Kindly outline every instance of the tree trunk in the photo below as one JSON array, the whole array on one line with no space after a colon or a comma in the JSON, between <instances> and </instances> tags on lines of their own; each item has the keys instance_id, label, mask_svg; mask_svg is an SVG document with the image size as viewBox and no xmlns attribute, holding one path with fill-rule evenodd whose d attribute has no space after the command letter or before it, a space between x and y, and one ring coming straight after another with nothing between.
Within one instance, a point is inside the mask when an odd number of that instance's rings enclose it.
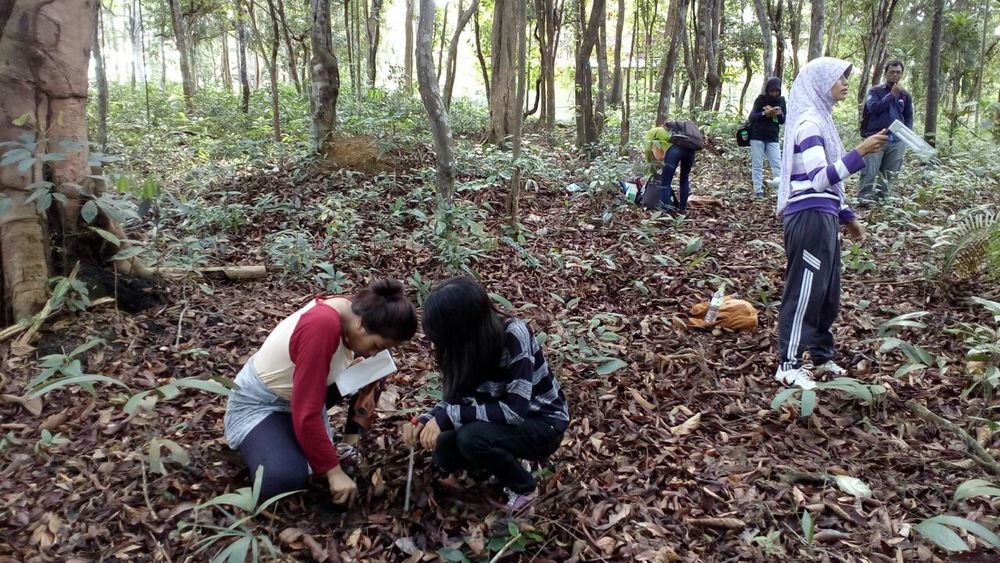
<instances>
[{"instance_id":1,"label":"tree trunk","mask_svg":"<svg viewBox=\"0 0 1000 563\"><path fill-rule=\"evenodd\" d=\"M621 55L625 16L625 0L618 0L618 10L614 46L613 62L614 66L611 82L611 91L609 97L609 104L616 107L622 103L622 78Z\"/></svg>"},{"instance_id":2,"label":"tree trunk","mask_svg":"<svg viewBox=\"0 0 1000 563\"><path fill-rule=\"evenodd\" d=\"M627 154L627 149L630 139L631 117L631 88L633 69L633 63L639 27L639 11L637 8L633 14L633 23L627 67L625 71L624 102L622 105L622 122L620 131L619 146L619 154L623 155Z\"/></svg>"},{"instance_id":3,"label":"tree trunk","mask_svg":"<svg viewBox=\"0 0 1000 563\"><path fill-rule=\"evenodd\" d=\"M146 72L146 54L144 36L144 28L141 2L136 1L136 7L138 18L138 31L140 48L141 62L141 74L144 90L146 121L147 126L152 124L148 82Z\"/></svg>"},{"instance_id":4,"label":"tree trunk","mask_svg":"<svg viewBox=\"0 0 1000 563\"><path fill-rule=\"evenodd\" d=\"M415 0L405 0L404 45L404 75L405 87L408 94L412 94L413 88L413 68L414 46L413 28L414 10L414 4Z\"/></svg>"},{"instance_id":5,"label":"tree trunk","mask_svg":"<svg viewBox=\"0 0 1000 563\"><path fill-rule=\"evenodd\" d=\"M164 35L161 34L159 37L159 46L160 48L159 53L159 57L161 69L160 86L161 91L166 91L166 67L165 54Z\"/></svg>"},{"instance_id":6,"label":"tree trunk","mask_svg":"<svg viewBox=\"0 0 1000 563\"><path fill-rule=\"evenodd\" d=\"M990 21L990 0L983 0L980 7L982 23L982 28L981 41L979 53L979 63L976 69L975 87L974 100L975 104L974 117L974 127L977 129L981 127L980 118L980 112L982 93L982 87L985 69L987 65L987 33Z\"/></svg>"},{"instance_id":7,"label":"tree trunk","mask_svg":"<svg viewBox=\"0 0 1000 563\"><path fill-rule=\"evenodd\" d=\"M716 107L717 98L721 98L721 92L722 82L719 68L720 58L720 27L722 20L723 0L708 0L711 5L711 17L707 27L706 44L706 54L707 68L705 100L703 106L703 110L710 110Z\"/></svg>"},{"instance_id":8,"label":"tree trunk","mask_svg":"<svg viewBox=\"0 0 1000 563\"><path fill-rule=\"evenodd\" d=\"M491 87L487 64L481 46L481 32L478 9L474 14L473 20L474 24L476 52L480 67L484 83L484 89L487 99L487 105L489 105L492 112L491 97Z\"/></svg>"},{"instance_id":9,"label":"tree trunk","mask_svg":"<svg viewBox=\"0 0 1000 563\"><path fill-rule=\"evenodd\" d=\"M496 0L495 5L491 42L491 79L490 102L491 126L489 142L499 145L503 144L512 133L516 122L522 114L521 106L516 103L516 46L518 30L515 25L517 0Z\"/></svg>"},{"instance_id":10,"label":"tree trunk","mask_svg":"<svg viewBox=\"0 0 1000 563\"><path fill-rule=\"evenodd\" d=\"M684 24L686 20L688 0L671 0L664 35L665 39L669 40L669 48L665 51L661 68L661 75L658 105L656 115L656 124L661 124L667 120L670 112L671 98L673 91L673 82L676 69L677 58L679 49L678 45L682 37L686 32Z\"/></svg>"},{"instance_id":11,"label":"tree trunk","mask_svg":"<svg viewBox=\"0 0 1000 563\"><path fill-rule=\"evenodd\" d=\"M743 55L743 62L746 75L746 78L741 91L739 106L739 110L740 114L745 113L745 101L747 92L753 76L752 55L751 50L744 50Z\"/></svg>"},{"instance_id":12,"label":"tree trunk","mask_svg":"<svg viewBox=\"0 0 1000 563\"><path fill-rule=\"evenodd\" d=\"M439 42L436 72L436 79L440 82L443 64L444 52L444 47L446 40L449 4L446 4L442 20L440 40Z\"/></svg>"},{"instance_id":13,"label":"tree trunk","mask_svg":"<svg viewBox=\"0 0 1000 563\"><path fill-rule=\"evenodd\" d=\"M229 56L228 31L227 20L223 20L221 32L222 48L221 56L222 72L222 80L224 89L228 92L232 92L232 82L231 65Z\"/></svg>"},{"instance_id":14,"label":"tree trunk","mask_svg":"<svg viewBox=\"0 0 1000 563\"><path fill-rule=\"evenodd\" d=\"M98 118L97 137L96 141L102 151L106 150L107 142L108 96L108 86L104 60L102 52L102 37L104 30L101 4L98 1L97 8L94 12L93 55L95 66L95 79L97 90L97 114Z\"/></svg>"},{"instance_id":15,"label":"tree trunk","mask_svg":"<svg viewBox=\"0 0 1000 563\"><path fill-rule=\"evenodd\" d=\"M302 94L302 85L299 79L297 64L297 57L295 49L293 45L284 7L284 0L278 0L277 5L277 13L281 26L283 38L285 43L287 56L288 72L297 94Z\"/></svg>"},{"instance_id":16,"label":"tree trunk","mask_svg":"<svg viewBox=\"0 0 1000 563\"><path fill-rule=\"evenodd\" d=\"M595 121L598 137L602 137L607 115L606 111L607 101L607 91L609 80L609 72L607 56L606 23L607 18L606 3L605 1L605 8L599 16L598 36L598 40L595 46L598 66L598 81L597 94L595 108Z\"/></svg>"},{"instance_id":17,"label":"tree trunk","mask_svg":"<svg viewBox=\"0 0 1000 563\"><path fill-rule=\"evenodd\" d=\"M868 80L873 68L877 69L879 60L883 55L888 36L888 32L898 0L879 0L876 2L872 1L869 11L869 25L867 33L862 39L864 58L863 66L859 70L860 77L857 95L857 102L859 111L870 86L874 84L874 80Z\"/></svg>"},{"instance_id":18,"label":"tree trunk","mask_svg":"<svg viewBox=\"0 0 1000 563\"><path fill-rule=\"evenodd\" d=\"M370 87L374 88L376 83L377 53L380 40L380 20L382 5L382 0L372 0L371 11L366 22L366 28L368 40L368 78Z\"/></svg>"},{"instance_id":19,"label":"tree trunk","mask_svg":"<svg viewBox=\"0 0 1000 563\"><path fill-rule=\"evenodd\" d=\"M360 88L355 72L354 45L355 38L352 32L351 4L350 0L344 0L344 18L347 58L350 82L352 95L357 99ZM363 0L355 0L357 2Z\"/></svg>"},{"instance_id":20,"label":"tree trunk","mask_svg":"<svg viewBox=\"0 0 1000 563\"><path fill-rule=\"evenodd\" d=\"M761 35L763 47L763 73L765 77L773 76L774 63L772 45L772 35L770 21L767 9L765 6L765 0L754 0L754 5L755 11L761 31Z\"/></svg>"},{"instance_id":21,"label":"tree trunk","mask_svg":"<svg viewBox=\"0 0 1000 563\"><path fill-rule=\"evenodd\" d=\"M702 87L706 74L710 36L711 13L714 0L693 0L697 2L696 9L692 14L696 19L693 23L694 39L694 48L693 52L694 72L692 86L691 109L702 103Z\"/></svg>"},{"instance_id":22,"label":"tree trunk","mask_svg":"<svg viewBox=\"0 0 1000 563\"><path fill-rule=\"evenodd\" d=\"M246 51L247 42L246 25L242 18L241 2L237 2L237 32L238 54L238 67L241 90L241 110L244 114L248 114L249 109L250 89L248 74Z\"/></svg>"},{"instance_id":23,"label":"tree trunk","mask_svg":"<svg viewBox=\"0 0 1000 563\"><path fill-rule=\"evenodd\" d=\"M784 11L784 0L777 0L772 10L769 10L771 21L771 27L775 37L775 56L772 76L783 78L785 65L785 38L783 21Z\"/></svg>"},{"instance_id":24,"label":"tree trunk","mask_svg":"<svg viewBox=\"0 0 1000 563\"><path fill-rule=\"evenodd\" d=\"M130 67L131 73L130 85L133 92L137 89L137 76L139 73L139 46L138 28L135 11L135 2L134 1L128 5L128 23L130 43L132 50L132 58Z\"/></svg>"},{"instance_id":25,"label":"tree trunk","mask_svg":"<svg viewBox=\"0 0 1000 563\"><path fill-rule=\"evenodd\" d=\"M435 74L433 55L433 45L435 10L434 0L420 0L419 18L416 47L416 66L420 96L427 113L435 144L437 174L436 178L440 220L448 221L449 211L454 193L455 172L454 167L455 158L454 147L448 114L440 94Z\"/></svg>"},{"instance_id":26,"label":"tree trunk","mask_svg":"<svg viewBox=\"0 0 1000 563\"><path fill-rule=\"evenodd\" d=\"M280 40L278 20L275 4L273 0L267 0L269 12L272 22L272 36L270 56L270 61L268 66L272 107L272 123L274 138L276 142L281 142L282 138L281 130L280 111L280 100L278 86L278 62L277 58L279 49Z\"/></svg>"},{"instance_id":27,"label":"tree trunk","mask_svg":"<svg viewBox=\"0 0 1000 563\"><path fill-rule=\"evenodd\" d=\"M319 153L324 151L336 129L337 114L336 110L340 86L339 66L333 47L330 10L330 0L311 0L310 6L311 22L310 36L312 55L312 73L310 105L311 117L310 139L314 150Z\"/></svg>"},{"instance_id":28,"label":"tree trunk","mask_svg":"<svg viewBox=\"0 0 1000 563\"><path fill-rule=\"evenodd\" d=\"M182 76L182 85L186 108L189 113L193 112L194 108L193 102L194 88L194 81L191 69L189 65L190 57L190 53L187 45L186 28L180 4L180 0L168 0L176 45L179 53L180 68Z\"/></svg>"},{"instance_id":29,"label":"tree trunk","mask_svg":"<svg viewBox=\"0 0 1000 563\"><path fill-rule=\"evenodd\" d=\"M799 51L802 19L802 10L803 0L789 0L789 5L792 11L790 15L789 25L790 29L791 52L791 56L793 72L793 78L799 74L799 59L798 55Z\"/></svg>"},{"instance_id":30,"label":"tree trunk","mask_svg":"<svg viewBox=\"0 0 1000 563\"><path fill-rule=\"evenodd\" d=\"M808 55L807 60L812 60L821 56L823 52L824 18L825 0L811 0L811 12L810 33Z\"/></svg>"},{"instance_id":31,"label":"tree trunk","mask_svg":"<svg viewBox=\"0 0 1000 563\"><path fill-rule=\"evenodd\" d=\"M575 72L575 104L577 128L577 147L588 149L598 141L598 132L594 114L593 91L593 80L590 59L591 54L598 40L599 26L602 22L600 15L604 13L605 0L594 0L589 21L585 19L587 11L583 0L579 0L579 13L581 34L577 46ZM586 26L582 25L583 21L588 21Z\"/></svg>"},{"instance_id":32,"label":"tree trunk","mask_svg":"<svg viewBox=\"0 0 1000 563\"><path fill-rule=\"evenodd\" d=\"M445 105L450 111L450 107L457 70L457 60L460 37L463 30L479 7L479 0L474 0L468 9L463 11L462 6L462 0L459 1L459 15L456 27L449 46L444 100Z\"/></svg>"},{"instance_id":33,"label":"tree trunk","mask_svg":"<svg viewBox=\"0 0 1000 563\"><path fill-rule=\"evenodd\" d=\"M925 122L924 133L925 140L932 145L936 144L936 137L938 113L940 94L940 81L941 75L940 71L944 0L934 0L930 41L927 81Z\"/></svg>"},{"instance_id":34,"label":"tree trunk","mask_svg":"<svg viewBox=\"0 0 1000 563\"><path fill-rule=\"evenodd\" d=\"M715 75L720 79L715 90L713 110L718 113L721 107L723 80L726 64L726 58L723 52L722 38L725 37L725 0L718 0L717 10L714 14L717 20L714 34L714 38L716 53L716 62Z\"/></svg>"},{"instance_id":35,"label":"tree trunk","mask_svg":"<svg viewBox=\"0 0 1000 563\"><path fill-rule=\"evenodd\" d=\"M687 30L686 24L681 38L686 72L687 74L682 93L677 102L679 108L684 106L683 100L690 89L690 106L693 110L696 106L698 99L695 88L695 84L701 80L697 77L694 48L693 50L690 45L691 39ZM695 12L696 6L692 6L692 28L696 30L697 22L695 17Z\"/></svg>"},{"instance_id":36,"label":"tree trunk","mask_svg":"<svg viewBox=\"0 0 1000 563\"><path fill-rule=\"evenodd\" d=\"M824 52L825 56L837 56L839 52L839 45L843 18L844 0L837 0L837 4L832 21L827 23L825 32L826 34L826 46Z\"/></svg>"},{"instance_id":37,"label":"tree trunk","mask_svg":"<svg viewBox=\"0 0 1000 563\"><path fill-rule=\"evenodd\" d=\"M520 161L523 131L523 113L519 115L514 125L512 154L513 168L511 178L510 189L506 203L509 225L516 230L518 225L518 211L521 188L522 165ZM526 94L526 85L527 81L526 70L526 45L527 25L526 8L527 0L516 0L515 27L517 31L517 89L515 102L518 108L523 107Z\"/></svg>"},{"instance_id":38,"label":"tree trunk","mask_svg":"<svg viewBox=\"0 0 1000 563\"><path fill-rule=\"evenodd\" d=\"M564 2L560 0L558 4L555 0L535 0L535 4L538 21L538 37L541 60L540 69L543 93L542 98L544 100L541 115L549 142L553 141L556 108L555 71L555 63L561 25Z\"/></svg>"}]
</instances>

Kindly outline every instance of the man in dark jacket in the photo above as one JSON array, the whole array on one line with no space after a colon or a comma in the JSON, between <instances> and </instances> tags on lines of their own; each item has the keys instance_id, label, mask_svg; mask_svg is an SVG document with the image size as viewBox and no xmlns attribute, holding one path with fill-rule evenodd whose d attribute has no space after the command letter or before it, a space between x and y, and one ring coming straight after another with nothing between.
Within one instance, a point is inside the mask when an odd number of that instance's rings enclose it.
<instances>
[{"instance_id":1,"label":"man in dark jacket","mask_svg":"<svg viewBox=\"0 0 1000 563\"><path fill-rule=\"evenodd\" d=\"M757 97L749 117L750 125L749 135L752 161L752 179L754 196L761 199L764 195L763 188L763 163L765 154L769 162L772 176L777 181L781 174L781 160L779 138L779 126L785 122L786 104L785 99L781 95L781 79L773 77L766 82L765 93Z\"/></svg>"},{"instance_id":2,"label":"man in dark jacket","mask_svg":"<svg viewBox=\"0 0 1000 563\"><path fill-rule=\"evenodd\" d=\"M861 132L863 136L868 137L887 128L897 119L912 130L913 112L912 96L899 85L903 72L903 65L899 60L892 60L885 65L885 83L871 88L866 98L862 117ZM905 151L905 144L889 132L889 140L884 149L870 154L864 158L866 166L862 172L858 197L861 205L868 204L884 199L889 190L891 182L901 168Z\"/></svg>"}]
</instances>

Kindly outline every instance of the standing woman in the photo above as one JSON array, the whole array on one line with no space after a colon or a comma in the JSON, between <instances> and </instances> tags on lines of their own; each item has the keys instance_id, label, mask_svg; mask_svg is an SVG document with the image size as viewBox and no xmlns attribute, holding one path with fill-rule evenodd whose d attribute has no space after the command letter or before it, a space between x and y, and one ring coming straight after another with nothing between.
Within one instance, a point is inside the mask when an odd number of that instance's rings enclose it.
<instances>
[{"instance_id":1,"label":"standing woman","mask_svg":"<svg viewBox=\"0 0 1000 563\"><path fill-rule=\"evenodd\" d=\"M253 476L259 467L263 467L261 499L305 488L309 475L325 475L334 502L347 505L357 494L357 485L343 470L326 409L344 401L336 385L337 377L358 357L367 357L400 344L413 336L417 326L416 310L404 294L402 285L396 280L378 280L352 297L318 297L279 323L258 351L247 362L236 378L237 389L229 396L225 417L225 436L230 447L240 451ZM344 442L354 445L363 426L356 422L355 409L358 398L366 394L367 387L351 397Z\"/></svg>"},{"instance_id":2,"label":"standing woman","mask_svg":"<svg viewBox=\"0 0 1000 563\"><path fill-rule=\"evenodd\" d=\"M754 198L763 198L763 162L766 154L772 176L777 182L781 176L781 153L779 143L779 129L786 119L786 102L781 93L781 80L775 76L766 81L765 93L757 97L749 116L750 126L749 134L752 162L752 177Z\"/></svg>"},{"instance_id":3,"label":"standing woman","mask_svg":"<svg viewBox=\"0 0 1000 563\"><path fill-rule=\"evenodd\" d=\"M848 372L834 362L834 340L830 329L839 311L841 258L839 235L841 224L845 225L849 234L862 242L866 232L846 203L842 180L864 168L863 157L882 148L888 139L884 130L863 140L856 148L846 154L833 118L833 105L847 97L850 62L822 56L809 62L794 81L789 98L789 113L784 144L781 181L778 195L777 214L783 216L785 253L787 258L786 276L778 327L779 367L775 377L779 382L807 389L815 387L812 375L828 372L840 377ZM802 358L805 351L809 351L812 366L804 365Z\"/></svg>"},{"instance_id":4,"label":"standing woman","mask_svg":"<svg viewBox=\"0 0 1000 563\"><path fill-rule=\"evenodd\" d=\"M408 445L420 444L424 449L433 450L433 463L448 473L466 469L491 473L506 490L508 508L513 511L523 508L535 498L537 481L520 460L540 461L558 450L570 418L565 397L529 327L521 320L503 315L494 308L485 290L475 281L466 277L453 277L437 287L424 304L422 328L433 344L435 356L443 377L443 401L419 419L417 427L409 424L403 426L403 441Z\"/></svg>"}]
</instances>

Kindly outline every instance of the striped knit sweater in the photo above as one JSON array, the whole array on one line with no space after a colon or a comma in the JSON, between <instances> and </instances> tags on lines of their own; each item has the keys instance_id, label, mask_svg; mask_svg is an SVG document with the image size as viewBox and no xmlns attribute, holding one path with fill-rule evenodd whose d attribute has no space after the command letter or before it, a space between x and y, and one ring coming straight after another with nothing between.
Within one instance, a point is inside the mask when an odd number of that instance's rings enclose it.
<instances>
[{"instance_id":1,"label":"striped knit sweater","mask_svg":"<svg viewBox=\"0 0 1000 563\"><path fill-rule=\"evenodd\" d=\"M472 397L465 397L457 404L450 404L443 401L419 419L423 424L433 417L442 431L457 429L466 424L478 421L519 426L526 418L542 418L557 430L564 431L568 426L569 416L565 397L529 327L522 320L510 319L505 328L505 340L501 363L506 373L506 379L486 381L479 386Z\"/></svg>"},{"instance_id":2,"label":"striped knit sweater","mask_svg":"<svg viewBox=\"0 0 1000 563\"><path fill-rule=\"evenodd\" d=\"M854 149L835 162L828 161L825 145L818 126L810 121L802 121L794 133L795 137L794 153L790 179L790 192L788 202L783 212L785 216L807 210L815 210L838 216L841 222L847 224L855 219L855 213L846 205L843 180L852 174L864 168L865 164L860 154Z\"/></svg>"}]
</instances>

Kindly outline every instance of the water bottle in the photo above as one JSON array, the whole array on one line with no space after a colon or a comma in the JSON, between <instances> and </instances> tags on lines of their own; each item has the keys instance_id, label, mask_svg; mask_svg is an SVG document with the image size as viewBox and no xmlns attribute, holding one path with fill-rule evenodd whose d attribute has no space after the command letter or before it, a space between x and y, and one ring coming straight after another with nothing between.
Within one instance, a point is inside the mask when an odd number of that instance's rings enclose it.
<instances>
[{"instance_id":1,"label":"water bottle","mask_svg":"<svg viewBox=\"0 0 1000 563\"><path fill-rule=\"evenodd\" d=\"M704 320L706 325L713 325L717 319L719 310L724 300L724 285L718 288L716 292L712 296L708 309L705 314Z\"/></svg>"}]
</instances>

